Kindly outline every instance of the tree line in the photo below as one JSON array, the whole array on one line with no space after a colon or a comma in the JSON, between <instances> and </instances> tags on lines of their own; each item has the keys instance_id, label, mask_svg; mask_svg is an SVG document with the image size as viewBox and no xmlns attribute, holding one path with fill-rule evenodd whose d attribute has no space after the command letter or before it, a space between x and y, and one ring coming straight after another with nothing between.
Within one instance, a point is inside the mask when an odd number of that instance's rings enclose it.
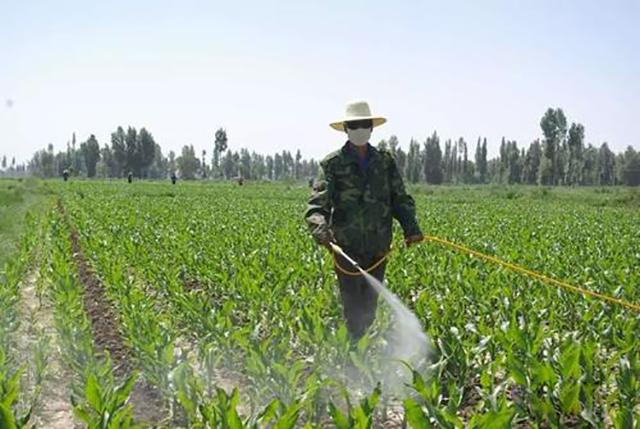
<instances>
[{"instance_id":1,"label":"tree line","mask_svg":"<svg viewBox=\"0 0 640 429\"><path fill-rule=\"evenodd\" d=\"M516 141L502 139L498 155L491 159L487 158L487 138L478 138L473 151L463 138L441 141L436 131L423 142L411 139L407 151L403 150L396 136L378 142L377 146L391 152L403 177L410 183L449 184L481 184L488 183L556 185L640 185L640 154L630 146L622 153L616 154L604 142L598 147L584 143L585 128L581 123L569 123L561 108L549 108L540 120L542 138L531 142L527 148L518 146ZM219 128L213 135L212 156L209 160L205 149L198 154L192 145L184 145L179 155L170 150L166 157L149 130L118 127L111 135L110 142L101 147L94 135L78 145L74 133L65 150L55 153L52 144L36 152L26 166L15 165L15 157L9 166L5 155L2 159L2 171L7 175L32 175L47 178L61 176L65 170L71 175L92 178L120 178L130 174L138 178L159 179L167 178L173 173L184 179L223 179L242 178L250 180L289 180L311 179L318 174L318 161L303 159L299 150L293 155L289 150L265 156L245 148L235 151L228 149L228 137L225 129Z\"/></svg>"},{"instance_id":2,"label":"tree line","mask_svg":"<svg viewBox=\"0 0 640 429\"><path fill-rule=\"evenodd\" d=\"M394 155L399 169L410 183L426 182L432 184L475 184L492 183L542 185L622 185L635 186L640 185L640 154L630 145L623 153L615 154L605 142L599 148L584 142L585 130L583 124L573 123L569 126L563 110L548 108L540 122L543 138L534 140L527 148L518 146L517 142L502 138L498 155L492 159L487 159L487 138L478 138L472 156L468 144L463 138L453 141L449 139L445 141L443 150L436 131L421 144L412 138L407 153L400 148L396 136L391 136L388 141L380 141L379 146L388 150Z\"/></svg>"},{"instance_id":3,"label":"tree line","mask_svg":"<svg viewBox=\"0 0 640 429\"><path fill-rule=\"evenodd\" d=\"M55 152L52 143L34 154L24 170L28 174L44 178L61 177L65 171L72 177L103 178L122 178L131 174L135 177L145 179L165 179L176 173L181 179L230 179L241 178L251 180L270 179L268 180L303 179L317 175L318 163L314 160L303 159L299 149L294 155L288 151L265 156L243 148L238 151L228 150L228 139L226 131L222 127L216 131L214 137L212 158L208 160L206 149L197 154L193 145L184 145L179 155L171 151L165 156L160 146L149 131L142 127L139 131L132 127L124 128L120 126L111 135L110 144L104 144L101 148L94 134L78 145L75 133L67 144L66 150Z\"/></svg>"}]
</instances>

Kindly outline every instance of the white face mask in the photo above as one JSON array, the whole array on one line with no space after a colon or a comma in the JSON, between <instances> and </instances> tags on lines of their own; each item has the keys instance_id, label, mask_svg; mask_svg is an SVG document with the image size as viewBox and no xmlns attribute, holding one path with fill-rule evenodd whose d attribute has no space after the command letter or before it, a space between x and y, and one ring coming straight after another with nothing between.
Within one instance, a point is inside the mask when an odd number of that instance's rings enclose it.
<instances>
[{"instance_id":1,"label":"white face mask","mask_svg":"<svg viewBox=\"0 0 640 429\"><path fill-rule=\"evenodd\" d=\"M348 138L350 142L357 146L361 146L365 145L369 141L372 131L371 129L364 129L360 128L355 130L347 129Z\"/></svg>"}]
</instances>

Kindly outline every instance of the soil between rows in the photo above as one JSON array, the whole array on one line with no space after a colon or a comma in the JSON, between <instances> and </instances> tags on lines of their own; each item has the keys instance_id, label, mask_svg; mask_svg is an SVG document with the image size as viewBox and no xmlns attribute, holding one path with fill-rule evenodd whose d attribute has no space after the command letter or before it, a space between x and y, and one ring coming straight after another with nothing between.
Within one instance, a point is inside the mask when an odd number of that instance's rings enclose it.
<instances>
[{"instance_id":1,"label":"soil between rows","mask_svg":"<svg viewBox=\"0 0 640 429\"><path fill-rule=\"evenodd\" d=\"M94 342L98 349L109 354L114 366L114 371L117 377L123 379L131 373L134 368L131 357L132 353L126 345L120 332L117 313L108 299L103 286L100 280L91 269L80 245L76 228L70 224L63 206L59 200L58 207L69 223L71 231L69 238L71 242L73 254L73 259L77 268L78 278L84 290L83 294L85 310L91 323ZM134 387L130 397L135 419L138 423L153 424L162 421L166 416L161 395L154 387L150 385L141 377Z\"/></svg>"}]
</instances>

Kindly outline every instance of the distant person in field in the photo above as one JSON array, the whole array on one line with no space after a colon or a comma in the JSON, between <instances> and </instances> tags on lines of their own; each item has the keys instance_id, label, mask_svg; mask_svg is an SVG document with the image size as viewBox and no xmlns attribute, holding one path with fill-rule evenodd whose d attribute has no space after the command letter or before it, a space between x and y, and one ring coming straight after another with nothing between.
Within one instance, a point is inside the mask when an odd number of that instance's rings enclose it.
<instances>
[{"instance_id":1,"label":"distant person in field","mask_svg":"<svg viewBox=\"0 0 640 429\"><path fill-rule=\"evenodd\" d=\"M64 169L62 175L63 175L63 179L65 182L68 181L69 176L69 172L68 169Z\"/></svg>"},{"instance_id":2,"label":"distant person in field","mask_svg":"<svg viewBox=\"0 0 640 429\"><path fill-rule=\"evenodd\" d=\"M174 184L175 185L177 181L177 177L175 172L172 172L170 179L171 179L172 184Z\"/></svg>"},{"instance_id":3,"label":"distant person in field","mask_svg":"<svg viewBox=\"0 0 640 429\"><path fill-rule=\"evenodd\" d=\"M377 261L389 251L392 239L392 218L397 219L402 227L407 246L421 241L423 236L416 218L414 200L406 191L395 161L390 153L376 148L369 143L373 128L386 122L385 118L372 115L368 103L359 101L348 104L344 118L329 125L336 130L346 134L347 140L340 149L330 154L321 162L319 176L315 182L305 217L313 236L318 243L330 248L329 243L334 242L365 269ZM377 293L366 281L363 276L353 276L344 274L336 267L345 320L352 340L361 338L374 320L377 304ZM383 282L386 261L370 273L379 280ZM354 267L338 255L337 262L344 270L353 271Z\"/></svg>"},{"instance_id":4,"label":"distant person in field","mask_svg":"<svg viewBox=\"0 0 640 429\"><path fill-rule=\"evenodd\" d=\"M127 179L128 183L132 183L133 179L133 174L130 170L130 172L128 172Z\"/></svg>"}]
</instances>

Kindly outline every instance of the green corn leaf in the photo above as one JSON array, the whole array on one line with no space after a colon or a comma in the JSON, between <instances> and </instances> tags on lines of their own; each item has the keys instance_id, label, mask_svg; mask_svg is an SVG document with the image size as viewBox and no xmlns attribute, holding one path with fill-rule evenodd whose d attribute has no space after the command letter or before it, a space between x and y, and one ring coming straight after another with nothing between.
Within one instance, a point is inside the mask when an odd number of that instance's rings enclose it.
<instances>
[{"instance_id":1,"label":"green corn leaf","mask_svg":"<svg viewBox=\"0 0 640 429\"><path fill-rule=\"evenodd\" d=\"M497 411L490 411L482 415L475 416L469 426L470 428L487 429L510 429L512 426L512 422L516 414L515 409L504 407Z\"/></svg>"},{"instance_id":2,"label":"green corn leaf","mask_svg":"<svg viewBox=\"0 0 640 429\"><path fill-rule=\"evenodd\" d=\"M274 399L266 406L260 414L258 418L261 422L261 423L265 424L276 418L278 414L278 411L282 405L278 399Z\"/></svg>"},{"instance_id":3,"label":"green corn leaf","mask_svg":"<svg viewBox=\"0 0 640 429\"><path fill-rule=\"evenodd\" d=\"M0 404L5 406L6 409L11 409L11 408L17 400L19 392L20 384L20 378L24 372L24 368L20 367L5 383L4 388L4 394L2 400Z\"/></svg>"},{"instance_id":4,"label":"green corn leaf","mask_svg":"<svg viewBox=\"0 0 640 429\"><path fill-rule=\"evenodd\" d=\"M116 388L114 392L115 396L115 402L117 406L124 404L129 397L138 378L138 372L133 372L121 385Z\"/></svg>"},{"instance_id":5,"label":"green corn leaf","mask_svg":"<svg viewBox=\"0 0 640 429\"><path fill-rule=\"evenodd\" d=\"M573 343L565 348L562 352L560 356L560 360L561 372L563 379L573 378L575 379L579 377L580 373L580 347L577 343Z\"/></svg>"},{"instance_id":6,"label":"green corn leaf","mask_svg":"<svg viewBox=\"0 0 640 429\"><path fill-rule=\"evenodd\" d=\"M539 364L534 362L532 365L532 372L535 385L553 385L557 382L557 377L554 372L552 366L547 362Z\"/></svg>"},{"instance_id":7,"label":"green corn leaf","mask_svg":"<svg viewBox=\"0 0 640 429\"><path fill-rule=\"evenodd\" d=\"M231 408L226 411L225 412L225 420L229 428L230 429L241 429L245 428L235 408Z\"/></svg>"},{"instance_id":8,"label":"green corn leaf","mask_svg":"<svg viewBox=\"0 0 640 429\"><path fill-rule=\"evenodd\" d=\"M0 404L0 429L17 429L16 421L12 411L10 407L8 407L4 404Z\"/></svg>"},{"instance_id":9,"label":"green corn leaf","mask_svg":"<svg viewBox=\"0 0 640 429\"><path fill-rule=\"evenodd\" d=\"M102 412L103 408L102 400L99 389L97 379L93 373L88 376L86 383L85 390L85 398L91 407L98 413Z\"/></svg>"},{"instance_id":10,"label":"green corn leaf","mask_svg":"<svg viewBox=\"0 0 640 429\"><path fill-rule=\"evenodd\" d=\"M346 416L337 408L333 402L329 402L329 413L331 417L333 422L338 429L351 429L352 425L350 419Z\"/></svg>"},{"instance_id":11,"label":"green corn leaf","mask_svg":"<svg viewBox=\"0 0 640 429\"><path fill-rule=\"evenodd\" d=\"M626 429L633 428L633 419L632 411L627 408L622 408L615 413L613 421L615 429Z\"/></svg>"},{"instance_id":12,"label":"green corn leaf","mask_svg":"<svg viewBox=\"0 0 640 429\"><path fill-rule=\"evenodd\" d=\"M573 383L568 383L563 385L560 390L559 395L560 402L562 410L566 413L575 414L579 413L580 409L579 397L580 391L580 385L577 381Z\"/></svg>"},{"instance_id":13,"label":"green corn leaf","mask_svg":"<svg viewBox=\"0 0 640 429\"><path fill-rule=\"evenodd\" d=\"M405 413L405 417L410 428L415 429L429 429L432 427L427 417L420 406L415 400L409 398L403 401L403 405Z\"/></svg>"},{"instance_id":14,"label":"green corn leaf","mask_svg":"<svg viewBox=\"0 0 640 429\"><path fill-rule=\"evenodd\" d=\"M288 407L282 416L281 416L273 427L273 429L292 429L295 427L298 420L300 411L302 407L302 403L295 403Z\"/></svg>"}]
</instances>

